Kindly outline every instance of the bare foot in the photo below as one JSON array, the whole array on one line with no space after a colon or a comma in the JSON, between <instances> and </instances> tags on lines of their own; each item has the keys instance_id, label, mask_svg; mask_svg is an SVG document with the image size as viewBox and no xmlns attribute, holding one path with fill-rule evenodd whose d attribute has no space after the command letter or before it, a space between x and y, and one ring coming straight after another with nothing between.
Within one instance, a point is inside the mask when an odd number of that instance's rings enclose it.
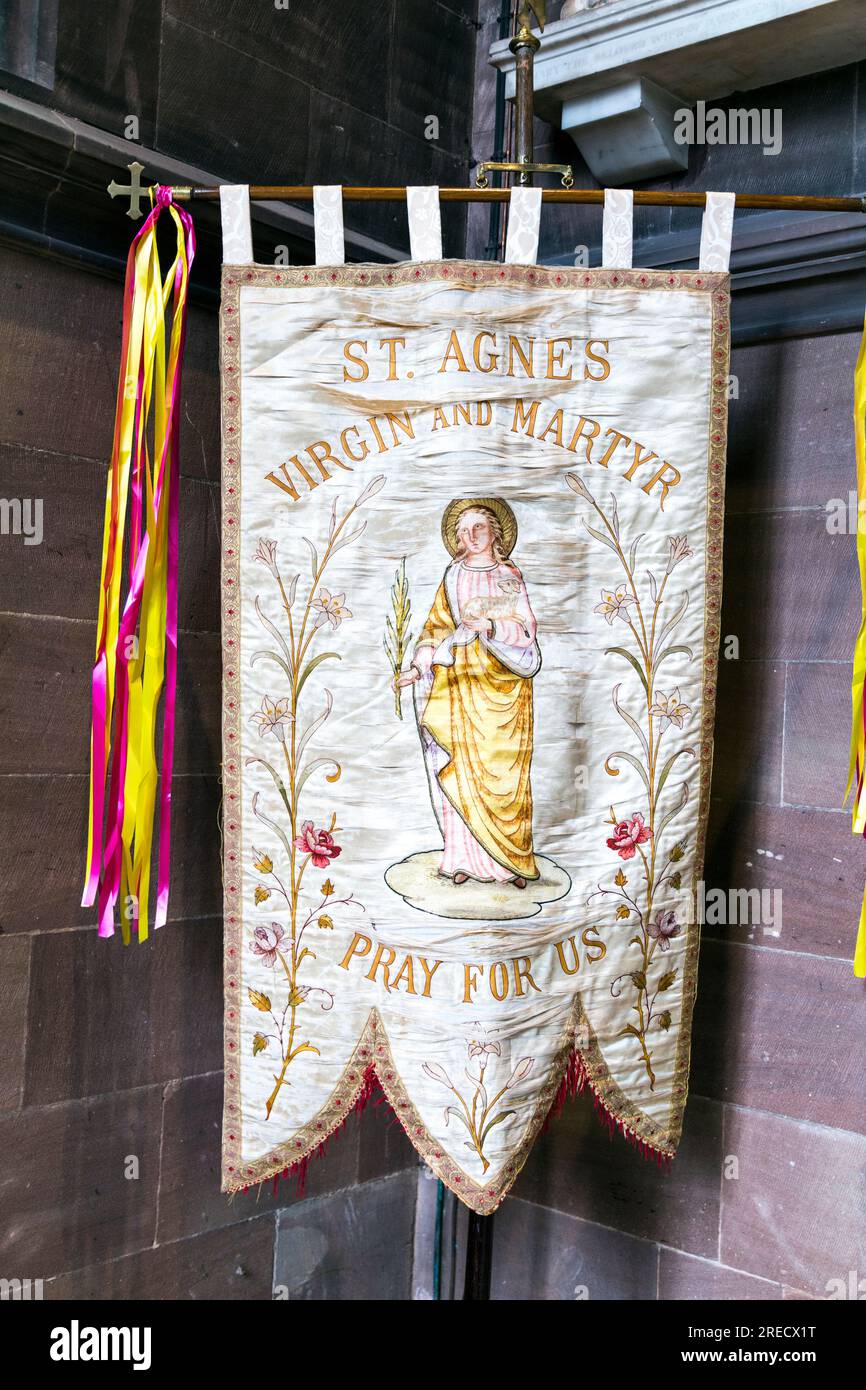
<instances>
[{"instance_id":1,"label":"bare foot","mask_svg":"<svg viewBox=\"0 0 866 1390\"><path fill-rule=\"evenodd\" d=\"M469 875L462 871L454 874L453 880L456 885L461 885L468 881Z\"/></svg>"},{"instance_id":2,"label":"bare foot","mask_svg":"<svg viewBox=\"0 0 866 1390\"><path fill-rule=\"evenodd\" d=\"M512 881L514 886L519 889L524 889L527 885L527 881L522 877L517 877Z\"/></svg>"}]
</instances>

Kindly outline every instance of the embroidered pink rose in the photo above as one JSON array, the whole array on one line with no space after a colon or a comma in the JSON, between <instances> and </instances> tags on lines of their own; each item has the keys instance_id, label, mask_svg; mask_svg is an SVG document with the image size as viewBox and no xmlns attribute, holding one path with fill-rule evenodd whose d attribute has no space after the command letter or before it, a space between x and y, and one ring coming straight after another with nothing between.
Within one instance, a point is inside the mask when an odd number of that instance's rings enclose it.
<instances>
[{"instance_id":1,"label":"embroidered pink rose","mask_svg":"<svg viewBox=\"0 0 866 1390\"><path fill-rule=\"evenodd\" d=\"M675 911L659 911L656 915L655 919L647 928L647 933L650 938L657 941L661 950L666 951L670 949L670 939L679 935L681 928L677 921Z\"/></svg>"},{"instance_id":2,"label":"embroidered pink rose","mask_svg":"<svg viewBox=\"0 0 866 1390\"><path fill-rule=\"evenodd\" d=\"M254 934L255 939L252 946L254 953L263 958L268 965L274 966L276 963L278 947L285 933L280 923L274 921L268 926L260 926L255 929Z\"/></svg>"},{"instance_id":3,"label":"embroidered pink rose","mask_svg":"<svg viewBox=\"0 0 866 1390\"><path fill-rule=\"evenodd\" d=\"M305 821L302 826L300 834L294 840L294 847L302 853L309 854L315 867L319 869L326 868L330 862L341 853L341 847L335 844L330 832L323 830L315 830L312 821Z\"/></svg>"},{"instance_id":4,"label":"embroidered pink rose","mask_svg":"<svg viewBox=\"0 0 866 1390\"><path fill-rule=\"evenodd\" d=\"M612 836L607 839L607 844L609 848L617 851L623 861L634 857L637 845L647 842L651 838L652 832L644 823L643 814L635 812L630 819L618 823L614 826Z\"/></svg>"}]
</instances>

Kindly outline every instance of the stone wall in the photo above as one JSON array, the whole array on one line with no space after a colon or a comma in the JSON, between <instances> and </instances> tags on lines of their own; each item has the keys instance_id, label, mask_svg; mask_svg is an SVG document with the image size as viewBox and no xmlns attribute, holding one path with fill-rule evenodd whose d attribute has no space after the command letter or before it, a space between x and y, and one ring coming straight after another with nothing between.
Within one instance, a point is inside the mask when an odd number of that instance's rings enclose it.
<instances>
[{"instance_id":1,"label":"stone wall","mask_svg":"<svg viewBox=\"0 0 866 1390\"><path fill-rule=\"evenodd\" d=\"M171 922L144 947L100 941L79 902L85 839L89 675L93 652L102 506L120 338L120 279L131 226L103 190L126 160L110 161L95 136L122 137L126 115L139 115L141 144L222 178L356 183L467 182L469 159L493 154L495 78L485 53L498 32L499 0L481 0L477 49L474 1L382 0L373 13L358 0L279 10L218 0L63 0L53 90L11 78L0 83L53 121L50 138L30 113L0 151L0 453L4 495L44 499L44 543L0 538L0 705L5 736L0 754L0 1152L0 1276L46 1279L46 1297L270 1298L275 1284L294 1298L429 1297L433 1183L418 1179L412 1148L382 1108L354 1117L311 1172L303 1201L286 1189L226 1201L217 1191L221 1079L221 897L219 855L218 389L215 308L219 238L212 210L195 211L201 239L187 352L182 474L181 654ZM849 964L866 860L839 805L845 776L851 645L860 612L853 537L827 533L826 502L852 488L851 379L866 286L858 241L831 255L818 234L807 286L800 249L787 254L791 272L774 270L786 229L738 217L734 309L738 395L731 403L723 633L739 637L739 660L722 663L707 885L783 890L782 931L705 929L694 1036L692 1089L682 1152L667 1175L603 1132L586 1097L570 1103L537 1148L495 1225L494 1298L757 1298L822 1296L829 1280L862 1268L864 1129L863 995ZM787 145L776 161L744 149L699 150L677 186L834 192L862 189L866 157L862 64L749 95L748 104L783 105ZM695 255L696 216L659 210L638 217L637 257ZM598 210L544 210L542 259L569 259L576 244L600 244ZM346 225L397 255L407 248L404 211L352 206ZM464 252L466 209L445 210L446 254ZM491 226L485 207L468 216L469 254L485 254ZM572 145L538 122L541 156L575 158ZM287 233L257 219L257 255L264 260ZM311 259L309 233L294 225L292 258ZM460 1291L460 1257L446 1261L444 1289ZM466 1224L446 1211L447 1254ZM429 114L440 118L438 141L424 138ZM592 183L576 158L576 182Z\"/></svg>"},{"instance_id":2,"label":"stone wall","mask_svg":"<svg viewBox=\"0 0 866 1390\"><path fill-rule=\"evenodd\" d=\"M201 239L186 356L182 458L179 694L170 922L142 947L97 939L93 912L79 909L85 849L90 671L93 659L102 515L120 344L121 270L132 226L104 192L110 177L124 179L123 150L112 167L99 139L123 135L126 115L138 115L140 144L221 177L246 181L385 183L467 181L475 0L433 5L417 0L301 6L237 5L224 0L63 0L54 89L0 76L0 85L37 108L20 116L0 155L0 466L3 496L43 499L44 542L26 547L20 535L0 538L0 705L4 735L0 760L0 1153L0 1276L45 1280L46 1297L269 1298L275 1283L296 1298L409 1297L415 1209L415 1154L388 1112L374 1106L351 1119L310 1171L303 1202L285 1182L276 1191L227 1199L220 1194L222 893L220 871L219 409L216 316L218 237L212 209L195 209ZM404 209L352 207L346 224L400 250L408 246ZM362 1258L346 1260L346 1213L351 1207L367 1234ZM266 257L286 235L257 222L257 252ZM445 223L452 254L463 249L465 210ZM294 234L292 259L312 259L310 239ZM439 115L439 140L425 139L425 117Z\"/></svg>"}]
</instances>

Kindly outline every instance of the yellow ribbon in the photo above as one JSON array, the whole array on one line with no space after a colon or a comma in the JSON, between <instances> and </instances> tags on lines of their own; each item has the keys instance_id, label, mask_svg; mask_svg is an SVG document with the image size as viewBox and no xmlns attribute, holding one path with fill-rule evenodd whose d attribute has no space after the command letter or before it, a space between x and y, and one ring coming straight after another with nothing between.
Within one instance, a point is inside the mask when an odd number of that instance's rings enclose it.
<instances>
[{"instance_id":1,"label":"yellow ribbon","mask_svg":"<svg viewBox=\"0 0 866 1390\"><path fill-rule=\"evenodd\" d=\"M864 727L864 682L866 678L866 321L864 331L855 369L854 384L854 419L858 506L857 519L857 548L862 604L860 629L855 643L852 678L852 724L846 801L853 787L852 832L863 837L866 826L866 731ZM854 956L854 974L866 979L866 888L864 890Z\"/></svg>"},{"instance_id":2,"label":"yellow ribbon","mask_svg":"<svg viewBox=\"0 0 866 1390\"><path fill-rule=\"evenodd\" d=\"M148 935L151 863L159 771L156 747L157 709L166 674L166 627L170 604L172 631L176 630L176 546L170 558L172 515L176 534L180 376L188 280L194 244L191 220L162 196L131 247L125 290L123 358L120 371L113 451L107 484L95 667L86 905L94 901L96 878L101 878L100 933L113 932L113 909L119 899L123 944L129 944L133 927L142 942ZM175 258L163 280L157 248L156 223L166 205L176 228L177 246ZM110 752L121 777L109 788L104 846L101 822L99 770L106 771ZM164 920L168 893L167 830L160 844L160 877L156 924ZM132 491L129 592L122 606L121 588L127 512ZM170 765L173 746L174 693L172 680L167 693L165 755ZM166 315L173 296L175 304L166 363ZM162 796L163 815L170 809L170 771ZM104 688L105 716L100 720L98 691ZM153 456L148 445L148 429L152 424ZM94 757L102 742L102 760Z\"/></svg>"}]
</instances>

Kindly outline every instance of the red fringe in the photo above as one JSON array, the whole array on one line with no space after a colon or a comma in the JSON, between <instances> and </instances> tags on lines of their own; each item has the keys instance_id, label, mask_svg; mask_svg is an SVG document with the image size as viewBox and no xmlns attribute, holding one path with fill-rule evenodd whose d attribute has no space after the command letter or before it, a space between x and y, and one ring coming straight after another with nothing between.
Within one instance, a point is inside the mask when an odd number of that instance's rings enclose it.
<instances>
[{"instance_id":1,"label":"red fringe","mask_svg":"<svg viewBox=\"0 0 866 1390\"><path fill-rule=\"evenodd\" d=\"M574 1047L570 1053L555 1097L543 1124L542 1133L546 1133L555 1119L559 1117L567 1100L579 1095L588 1083L588 1078L581 1055Z\"/></svg>"},{"instance_id":2,"label":"red fringe","mask_svg":"<svg viewBox=\"0 0 866 1390\"><path fill-rule=\"evenodd\" d=\"M567 1100L575 1097L588 1088L592 1095L595 1112L611 1138L618 1133L638 1151L644 1159L655 1161L660 1168L669 1172L674 1156L657 1148L632 1131L623 1121L610 1112L593 1084L582 1056L574 1047L569 1055L557 1092L544 1123L542 1132L546 1133L555 1119L559 1116Z\"/></svg>"},{"instance_id":3,"label":"red fringe","mask_svg":"<svg viewBox=\"0 0 866 1390\"><path fill-rule=\"evenodd\" d=\"M611 1138L618 1133L638 1151L644 1159L655 1161L660 1168L669 1171L674 1157L655 1147L636 1134L621 1120L612 1114L595 1088L580 1052L574 1047L570 1053L555 1096L542 1127L542 1133L546 1133L563 1109L567 1100L572 1099L590 1089L596 1114ZM338 1138L351 1114L359 1114L370 1104L390 1106L380 1084L372 1063L365 1072L362 1087L355 1104L342 1121L316 1148L299 1160L272 1177L272 1195L277 1196L281 1180L294 1180L296 1198L304 1197L308 1169L311 1161L324 1156L330 1140ZM392 1123L399 1124L399 1118L391 1111ZM247 1193L250 1187L245 1187L242 1192Z\"/></svg>"},{"instance_id":4,"label":"red fringe","mask_svg":"<svg viewBox=\"0 0 866 1390\"><path fill-rule=\"evenodd\" d=\"M273 1196L277 1195L281 1181L287 1180L294 1181L294 1194L299 1199L304 1196L308 1169L311 1161L324 1156L331 1140L339 1136L351 1115L361 1113L370 1102L379 1105L388 1104L372 1063L364 1073L362 1086L355 1104L342 1120L318 1146L296 1162L283 1169L281 1173L276 1173L271 1180ZM244 1195L249 1191L249 1187L243 1187ZM260 1183L260 1190L264 1187L264 1183Z\"/></svg>"}]
</instances>

